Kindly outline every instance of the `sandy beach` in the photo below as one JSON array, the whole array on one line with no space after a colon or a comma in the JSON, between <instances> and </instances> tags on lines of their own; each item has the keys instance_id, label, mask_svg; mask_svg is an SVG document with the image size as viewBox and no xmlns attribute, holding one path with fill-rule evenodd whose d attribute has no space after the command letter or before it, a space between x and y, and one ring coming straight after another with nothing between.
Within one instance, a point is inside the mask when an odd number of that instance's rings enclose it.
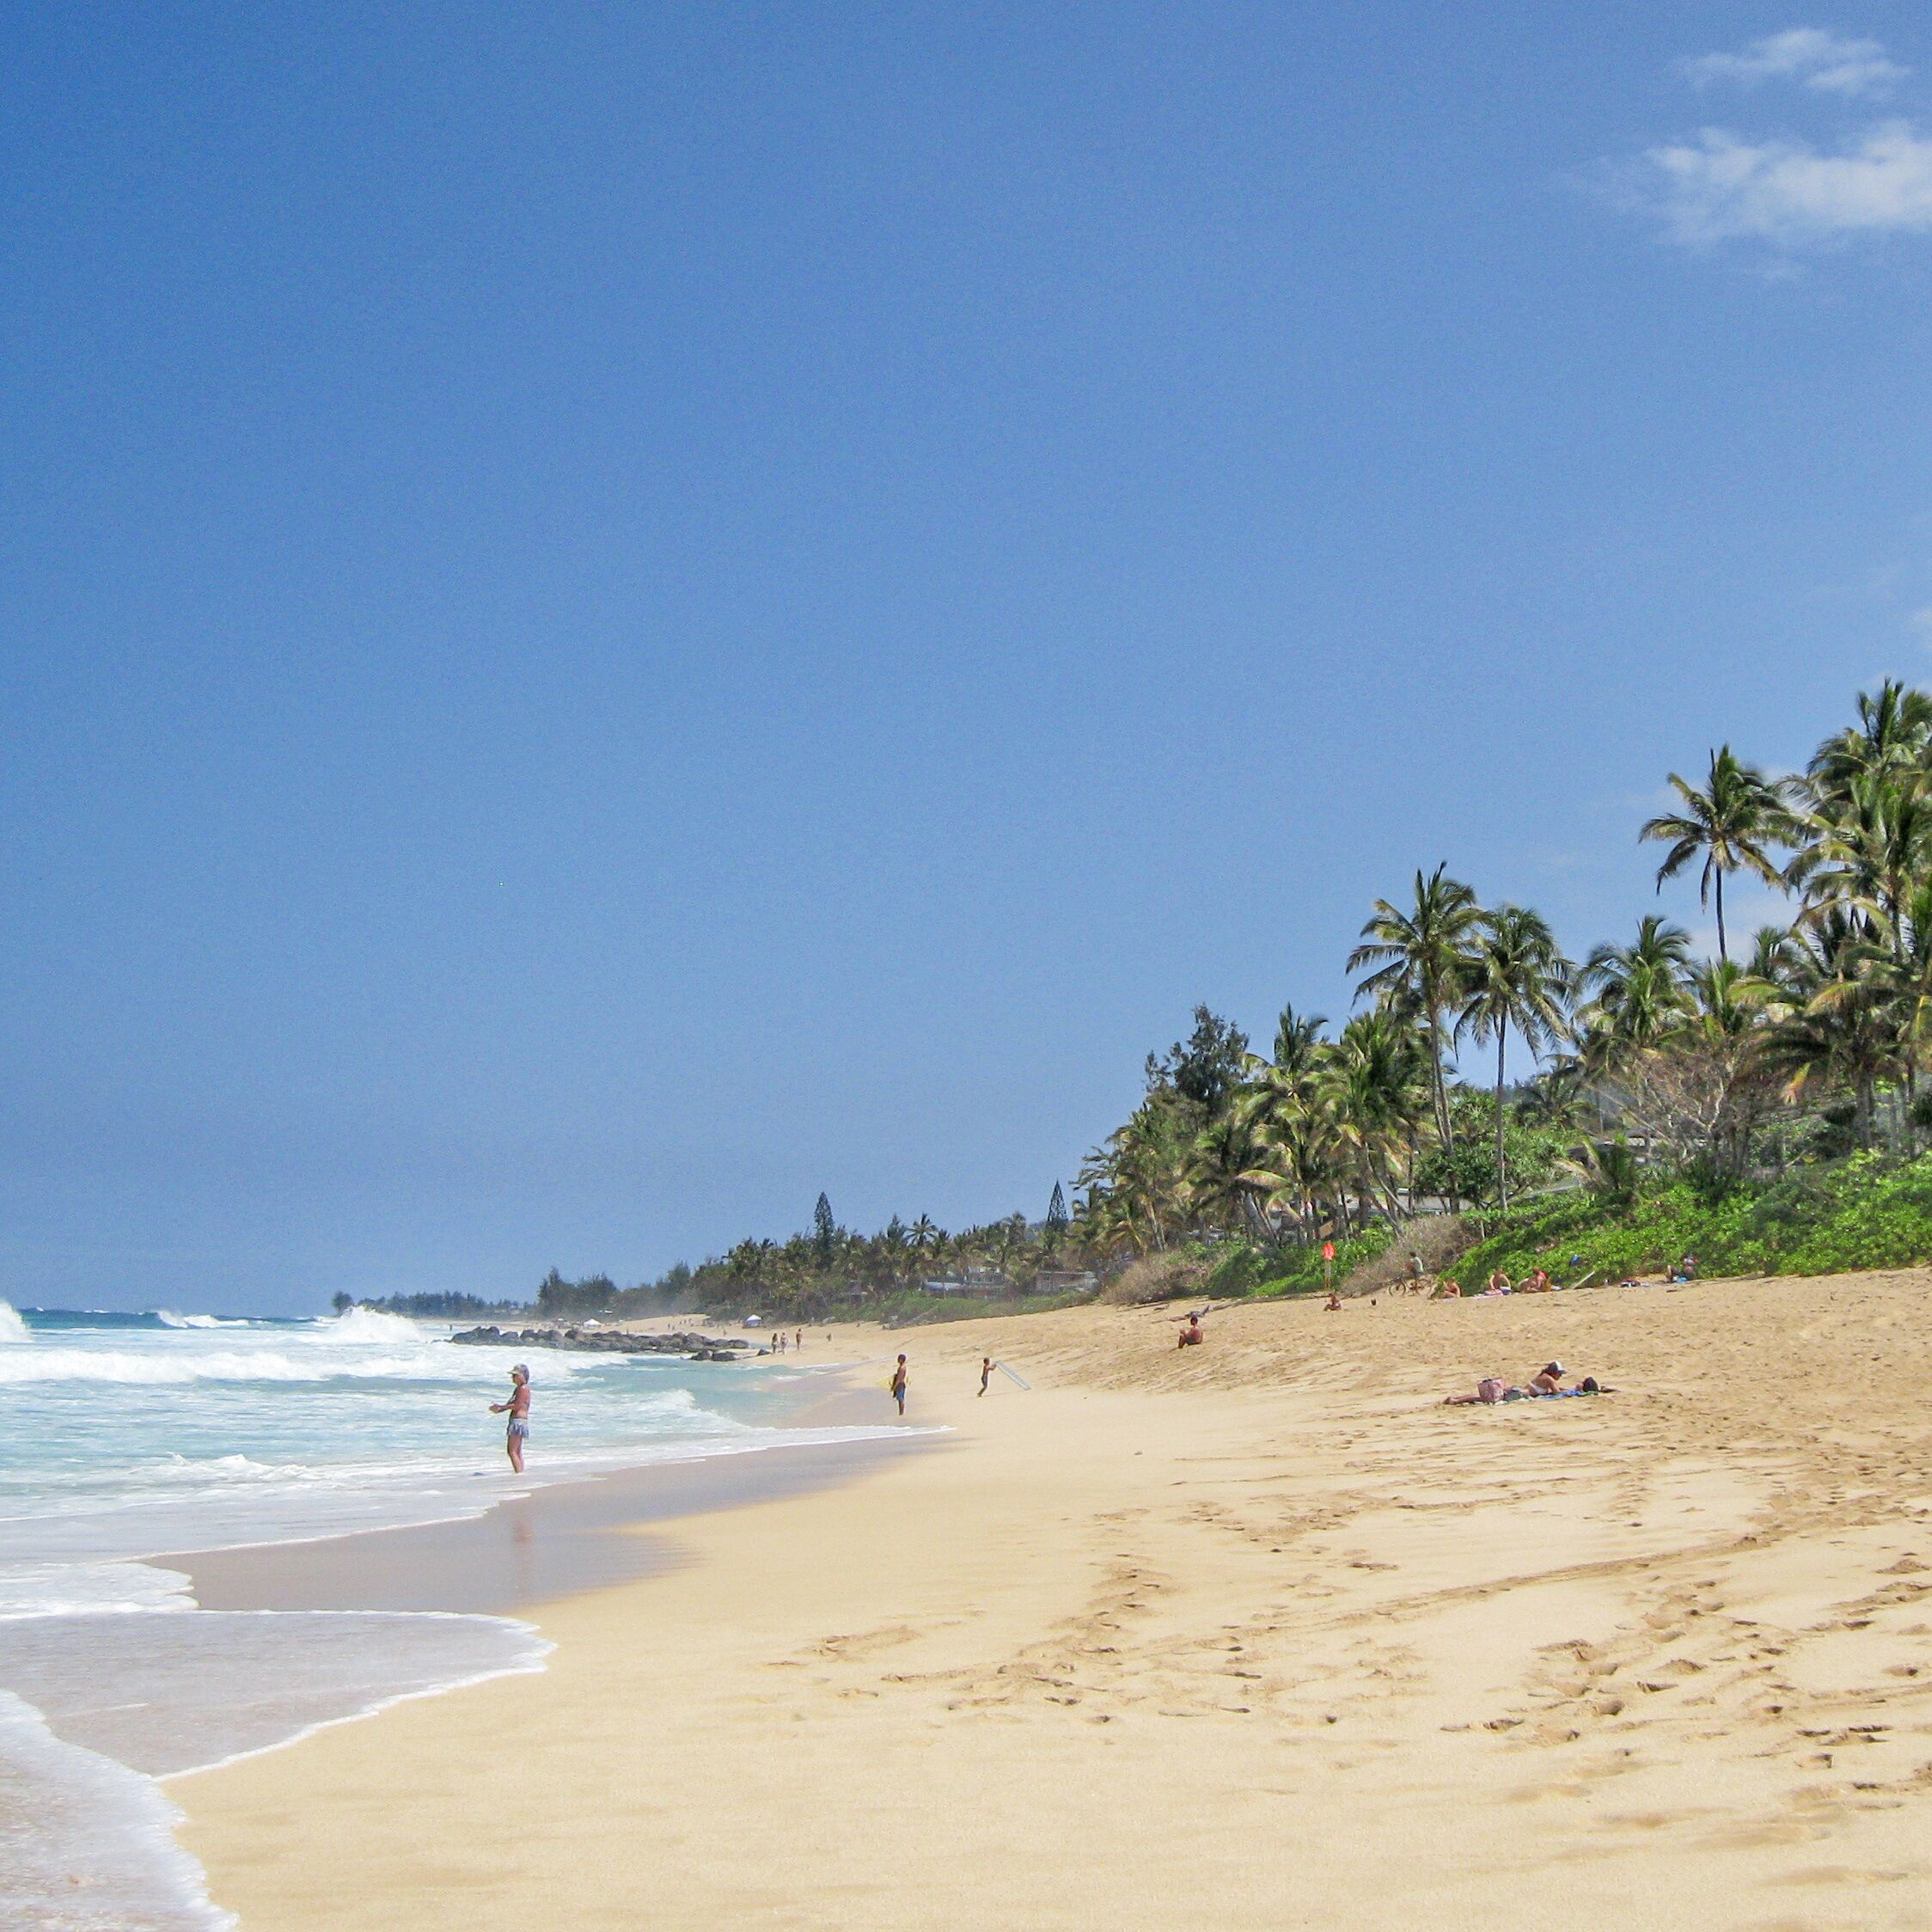
<instances>
[{"instance_id":1,"label":"sandy beach","mask_svg":"<svg viewBox=\"0 0 1932 1932\"><path fill-rule=\"evenodd\" d=\"M951 1428L932 1452L874 1458L832 1485L616 1532L652 1545L633 1577L522 1608L558 1647L547 1670L414 1703L168 1788L190 1815L182 1837L247 1932L427 1932L508 1923L553 1927L1419 1927L1525 1911L1585 1927L1904 1928L1932 1924L1932 1275L1616 1288L1496 1303L1255 1305L1214 1315L1206 1348L1177 1352L1171 1311L1104 1309L814 1341L805 1358L911 1355L910 1421ZM1550 1356L1618 1387L1605 1398L1446 1410L1439 1398L1492 1371L1518 1379ZM853 1377L866 1420L889 1417L883 1360ZM1024 1376L975 1395L982 1351Z\"/></svg>"}]
</instances>

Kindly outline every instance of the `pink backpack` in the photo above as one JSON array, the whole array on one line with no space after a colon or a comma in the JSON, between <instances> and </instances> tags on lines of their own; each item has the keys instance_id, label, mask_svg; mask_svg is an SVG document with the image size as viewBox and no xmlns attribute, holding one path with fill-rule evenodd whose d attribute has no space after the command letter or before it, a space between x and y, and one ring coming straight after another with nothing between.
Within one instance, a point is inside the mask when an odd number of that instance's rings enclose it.
<instances>
[{"instance_id":1,"label":"pink backpack","mask_svg":"<svg viewBox=\"0 0 1932 1932\"><path fill-rule=\"evenodd\" d=\"M1500 1400L1507 1385L1500 1378L1487 1377L1481 1379L1477 1385L1477 1393L1480 1400L1485 1403L1495 1403Z\"/></svg>"}]
</instances>

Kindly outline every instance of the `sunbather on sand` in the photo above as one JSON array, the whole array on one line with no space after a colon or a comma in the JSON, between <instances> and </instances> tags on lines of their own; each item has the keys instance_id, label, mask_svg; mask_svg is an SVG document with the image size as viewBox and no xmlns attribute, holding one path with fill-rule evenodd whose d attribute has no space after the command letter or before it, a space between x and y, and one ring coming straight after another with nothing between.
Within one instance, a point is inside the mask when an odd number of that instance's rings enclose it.
<instances>
[{"instance_id":1,"label":"sunbather on sand","mask_svg":"<svg viewBox=\"0 0 1932 1932\"><path fill-rule=\"evenodd\" d=\"M1574 1390L1564 1391L1561 1385L1564 1373L1560 1363L1550 1362L1530 1379L1526 1386L1506 1385L1499 1377L1483 1377L1473 1394L1452 1395L1443 1399L1446 1406L1461 1406L1493 1403L1557 1396L1611 1392L1593 1377L1583 1377Z\"/></svg>"},{"instance_id":2,"label":"sunbather on sand","mask_svg":"<svg viewBox=\"0 0 1932 1932\"><path fill-rule=\"evenodd\" d=\"M1509 1277L1500 1268L1492 1273L1488 1283L1487 1293L1497 1294L1507 1294L1511 1293L1513 1285Z\"/></svg>"},{"instance_id":3,"label":"sunbather on sand","mask_svg":"<svg viewBox=\"0 0 1932 1932\"><path fill-rule=\"evenodd\" d=\"M1551 1281L1546 1271L1538 1266L1515 1287L1517 1293L1533 1293L1551 1292Z\"/></svg>"},{"instance_id":4,"label":"sunbather on sand","mask_svg":"<svg viewBox=\"0 0 1932 1932\"><path fill-rule=\"evenodd\" d=\"M1443 1278L1436 1285L1431 1298L1442 1299L1462 1299L1462 1291L1458 1282L1452 1278Z\"/></svg>"}]
</instances>

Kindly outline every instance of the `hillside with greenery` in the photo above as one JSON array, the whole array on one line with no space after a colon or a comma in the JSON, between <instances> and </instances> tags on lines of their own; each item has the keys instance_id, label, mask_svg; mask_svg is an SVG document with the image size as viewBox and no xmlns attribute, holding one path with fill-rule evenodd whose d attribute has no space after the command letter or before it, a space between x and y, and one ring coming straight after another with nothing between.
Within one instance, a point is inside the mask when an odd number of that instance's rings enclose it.
<instances>
[{"instance_id":1,"label":"hillside with greenery","mask_svg":"<svg viewBox=\"0 0 1932 1932\"><path fill-rule=\"evenodd\" d=\"M923 1215L866 1236L841 1226L822 1195L810 1227L782 1241L746 1239L723 1256L628 1290L605 1278L543 1283L537 1305L553 1314L683 1309L800 1317L859 1311L913 1319L965 1305L1040 1306L1102 1290L1138 1256L1186 1253L1196 1263L1175 1276L1218 1296L1305 1292L1322 1283L1321 1244L1336 1243L1338 1275L1402 1238L1416 1217L1462 1210L1479 1216L1485 1238L1455 1265L1464 1283L1541 1263L1558 1279L1648 1271L1693 1250L1705 1272L1811 1272L1932 1259L1932 1091L1920 1091L1932 1018L1932 696L1892 682L1858 699L1855 722L1824 739L1803 773L1774 779L1721 745L1695 778L1669 774L1675 807L1635 829L1659 849L1658 884L1690 879L1715 919L1716 957L1696 957L1687 932L1655 912L1575 960L1532 908L1484 902L1441 865L1372 907L1348 960L1356 1010L1342 1023L1286 1005L1265 1051L1203 1006L1188 1037L1146 1060L1143 1097L1080 1168L1071 1206L1058 1184L1037 1221L1024 1213L950 1234ZM1727 926L1725 887L1740 873L1785 894L1790 916L1739 940Z\"/></svg>"}]
</instances>

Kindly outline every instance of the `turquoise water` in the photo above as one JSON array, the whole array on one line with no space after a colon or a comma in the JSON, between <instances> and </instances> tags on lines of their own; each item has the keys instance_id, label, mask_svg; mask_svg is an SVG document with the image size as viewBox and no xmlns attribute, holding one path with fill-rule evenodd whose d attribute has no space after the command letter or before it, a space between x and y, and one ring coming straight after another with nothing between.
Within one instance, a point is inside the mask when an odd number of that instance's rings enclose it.
<instances>
[{"instance_id":1,"label":"turquoise water","mask_svg":"<svg viewBox=\"0 0 1932 1932\"><path fill-rule=\"evenodd\" d=\"M196 1932L225 1923L171 1837L172 1812L156 1779L263 1748L401 1697L541 1666L545 1647L529 1628L509 1619L463 1616L202 1612L184 1576L145 1560L167 1552L281 1542L474 1515L541 1484L645 1464L892 1434L889 1428L796 1428L785 1421L831 1364L693 1364L676 1358L528 1354L534 1390L527 1478L512 1476L503 1456L503 1420L488 1414L524 1351L452 1346L448 1329L368 1311L301 1321L12 1310L0 1308L0 1923L50 1932Z\"/></svg>"}]
</instances>

